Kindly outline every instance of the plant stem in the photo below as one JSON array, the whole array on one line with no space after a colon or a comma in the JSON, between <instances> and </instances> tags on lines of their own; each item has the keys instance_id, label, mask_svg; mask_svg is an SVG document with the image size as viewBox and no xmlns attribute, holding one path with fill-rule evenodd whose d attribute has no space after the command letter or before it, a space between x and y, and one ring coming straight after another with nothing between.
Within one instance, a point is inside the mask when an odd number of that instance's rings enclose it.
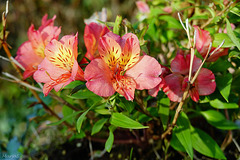
<instances>
[{"instance_id":1,"label":"plant stem","mask_svg":"<svg viewBox=\"0 0 240 160\"><path fill-rule=\"evenodd\" d=\"M236 4L236 0L234 3L230 2L223 10L216 14L216 16L211 18L205 23L203 25L202 24L200 28L202 29L209 25L214 18L221 15L225 12L226 12L226 10L230 8L230 7L235 5Z\"/></svg>"}]
</instances>

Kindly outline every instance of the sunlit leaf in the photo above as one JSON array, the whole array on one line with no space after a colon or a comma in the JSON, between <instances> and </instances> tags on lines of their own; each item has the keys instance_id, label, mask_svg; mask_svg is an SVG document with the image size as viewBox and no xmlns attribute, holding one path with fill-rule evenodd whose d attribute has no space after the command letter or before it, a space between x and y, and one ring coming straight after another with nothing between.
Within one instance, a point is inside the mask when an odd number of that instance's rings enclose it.
<instances>
[{"instance_id":1,"label":"sunlit leaf","mask_svg":"<svg viewBox=\"0 0 240 160\"><path fill-rule=\"evenodd\" d=\"M92 129L91 135L93 135L99 132L107 121L109 119L106 118L102 118L104 119L101 119L95 123Z\"/></svg>"},{"instance_id":2,"label":"sunlit leaf","mask_svg":"<svg viewBox=\"0 0 240 160\"><path fill-rule=\"evenodd\" d=\"M230 94L232 79L232 74L228 73L229 74L226 74L222 76L216 76L216 81L217 87L219 90L221 94L228 103L228 98Z\"/></svg>"},{"instance_id":3,"label":"sunlit leaf","mask_svg":"<svg viewBox=\"0 0 240 160\"><path fill-rule=\"evenodd\" d=\"M158 113L160 114L161 122L162 120L164 130L166 129L168 121L169 113L170 102L169 98L163 98L158 101L159 108Z\"/></svg>"},{"instance_id":4,"label":"sunlit leaf","mask_svg":"<svg viewBox=\"0 0 240 160\"><path fill-rule=\"evenodd\" d=\"M220 109L234 109L239 108L238 104L234 103L229 103L223 102L218 99L213 99L215 100L210 101L210 105L215 108Z\"/></svg>"},{"instance_id":5,"label":"sunlit leaf","mask_svg":"<svg viewBox=\"0 0 240 160\"><path fill-rule=\"evenodd\" d=\"M202 111L200 112L208 122L210 124L215 127L219 129L225 130L229 130L240 129L240 127L233 122L229 120L226 119L223 114L217 111L213 110L208 110L206 111Z\"/></svg>"},{"instance_id":6,"label":"sunlit leaf","mask_svg":"<svg viewBox=\"0 0 240 160\"><path fill-rule=\"evenodd\" d=\"M105 144L105 149L108 153L109 152L111 151L114 140L114 134L113 133L116 128L114 126L110 126L109 129L109 136Z\"/></svg>"},{"instance_id":7,"label":"sunlit leaf","mask_svg":"<svg viewBox=\"0 0 240 160\"><path fill-rule=\"evenodd\" d=\"M226 33L216 33L218 34L214 34L214 40L212 45L214 46L212 47L218 47L223 41L224 39L225 41L223 45L222 48L227 48L235 46L235 45Z\"/></svg>"},{"instance_id":8,"label":"sunlit leaf","mask_svg":"<svg viewBox=\"0 0 240 160\"><path fill-rule=\"evenodd\" d=\"M66 89L72 89L80 85L84 84L84 82L83 81L79 81L75 80L77 81L73 81L63 88Z\"/></svg>"},{"instance_id":9,"label":"sunlit leaf","mask_svg":"<svg viewBox=\"0 0 240 160\"><path fill-rule=\"evenodd\" d=\"M76 93L68 97L75 99L86 99L94 97L99 97L99 96L92 92L86 89L82 90L80 90Z\"/></svg>"},{"instance_id":10,"label":"sunlit leaf","mask_svg":"<svg viewBox=\"0 0 240 160\"><path fill-rule=\"evenodd\" d=\"M122 16L119 16L119 14L116 18L113 29L113 33L116 34L120 35L119 34L121 25L120 27L120 25L122 21Z\"/></svg>"},{"instance_id":11,"label":"sunlit leaf","mask_svg":"<svg viewBox=\"0 0 240 160\"><path fill-rule=\"evenodd\" d=\"M218 145L208 134L201 130L193 127L191 127L191 136L193 148L200 153L209 157L217 159L226 159L226 158L223 153L221 149Z\"/></svg>"},{"instance_id":12,"label":"sunlit leaf","mask_svg":"<svg viewBox=\"0 0 240 160\"><path fill-rule=\"evenodd\" d=\"M121 113L112 113L111 119L110 122L112 125L123 128L136 129L141 129L148 128L148 126L144 126L138 122L132 119Z\"/></svg>"},{"instance_id":13,"label":"sunlit leaf","mask_svg":"<svg viewBox=\"0 0 240 160\"><path fill-rule=\"evenodd\" d=\"M76 127L78 132L80 133L82 125L83 122L87 113L92 109L98 105L102 104L103 102L104 104L104 101L100 101L100 102L95 103L88 109L83 113L81 115L78 119L77 122Z\"/></svg>"},{"instance_id":14,"label":"sunlit leaf","mask_svg":"<svg viewBox=\"0 0 240 160\"><path fill-rule=\"evenodd\" d=\"M179 118L177 120L177 128L176 126L173 130L173 134L175 134L177 138L188 154L191 158L192 160L193 158L193 150L191 138L190 128L190 124L189 120L187 116L184 112L181 112Z\"/></svg>"},{"instance_id":15,"label":"sunlit leaf","mask_svg":"<svg viewBox=\"0 0 240 160\"><path fill-rule=\"evenodd\" d=\"M67 106L65 104L62 109L63 117L66 117L73 114L75 111ZM71 118L65 120L69 123L72 124L74 120L73 118L75 117L71 117Z\"/></svg>"},{"instance_id":16,"label":"sunlit leaf","mask_svg":"<svg viewBox=\"0 0 240 160\"><path fill-rule=\"evenodd\" d=\"M227 30L227 34L235 45L237 46L238 50L240 50L240 41L239 40L234 33L230 24L229 20L226 18L225 21L226 19L227 28L226 26Z\"/></svg>"},{"instance_id":17,"label":"sunlit leaf","mask_svg":"<svg viewBox=\"0 0 240 160\"><path fill-rule=\"evenodd\" d=\"M232 57L240 59L240 52L236 51L231 51L228 56L228 57Z\"/></svg>"},{"instance_id":18,"label":"sunlit leaf","mask_svg":"<svg viewBox=\"0 0 240 160\"><path fill-rule=\"evenodd\" d=\"M226 71L230 66L231 68L231 63L228 61L224 60L220 58L208 68L210 69L210 70L215 73L215 72L219 72Z\"/></svg>"}]
</instances>

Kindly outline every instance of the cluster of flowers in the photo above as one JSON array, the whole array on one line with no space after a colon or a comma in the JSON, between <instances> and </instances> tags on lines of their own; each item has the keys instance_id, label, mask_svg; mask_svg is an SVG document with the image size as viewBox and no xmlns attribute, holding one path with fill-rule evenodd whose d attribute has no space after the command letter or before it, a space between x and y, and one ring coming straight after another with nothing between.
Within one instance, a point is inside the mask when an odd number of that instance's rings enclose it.
<instances>
[{"instance_id":1,"label":"cluster of flowers","mask_svg":"<svg viewBox=\"0 0 240 160\"><path fill-rule=\"evenodd\" d=\"M171 71L166 67L160 65L156 59L147 55L140 56L140 47L138 37L130 32L121 37L113 33L104 25L93 22L86 24L84 35L84 40L87 52L80 63L77 62L78 50L78 34L74 35L67 35L58 40L59 35L61 31L61 27L54 26L55 15L52 19L48 19L46 14L42 19L42 24L37 31L34 29L34 25L31 25L28 31L28 41L24 42L18 49L16 59L25 68L24 79L33 76L36 82L44 83L43 92L46 97L53 88L57 91L63 88L71 82L76 80L85 81L87 88L96 94L105 97L111 96L116 92L122 95L128 100L134 100L135 89L141 90L148 89L151 96L156 96L161 88L168 96L171 101L181 101L182 96L188 82L188 77L190 58L189 54L185 55L181 50L171 63ZM206 68L202 68L198 77L190 90L190 96L194 101L198 101L200 95L208 95L214 92L216 86L214 74ZM204 57L212 40L209 32L202 30L195 26L197 43L196 47L199 53ZM227 49L220 49L214 54L209 57L208 61L215 61L219 56L227 55ZM194 57L192 75L194 75L201 63L201 59ZM85 71L78 64L84 64Z\"/></svg>"}]
</instances>

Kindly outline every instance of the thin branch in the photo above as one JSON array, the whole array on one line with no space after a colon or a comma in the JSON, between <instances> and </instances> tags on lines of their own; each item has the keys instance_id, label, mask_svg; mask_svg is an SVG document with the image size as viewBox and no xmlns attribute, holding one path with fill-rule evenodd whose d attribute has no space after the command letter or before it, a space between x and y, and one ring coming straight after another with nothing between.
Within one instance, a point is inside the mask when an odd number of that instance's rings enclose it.
<instances>
[{"instance_id":1,"label":"thin branch","mask_svg":"<svg viewBox=\"0 0 240 160\"><path fill-rule=\"evenodd\" d=\"M211 22L214 18L219 16L226 12L226 10L230 8L232 4L233 5L234 4L235 6L236 2L232 3L234 2L230 2L221 12L217 13L215 17L210 18L210 19L199 28L203 29L204 28L211 23Z\"/></svg>"}]
</instances>

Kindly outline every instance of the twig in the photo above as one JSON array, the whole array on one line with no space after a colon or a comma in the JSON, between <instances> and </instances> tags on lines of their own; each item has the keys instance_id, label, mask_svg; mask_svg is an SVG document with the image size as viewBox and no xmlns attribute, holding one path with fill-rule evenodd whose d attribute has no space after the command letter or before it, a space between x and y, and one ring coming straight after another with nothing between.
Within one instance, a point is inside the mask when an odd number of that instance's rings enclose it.
<instances>
[{"instance_id":1,"label":"twig","mask_svg":"<svg viewBox=\"0 0 240 160\"><path fill-rule=\"evenodd\" d=\"M235 139L236 138L232 138L232 139L238 150L240 153L240 147Z\"/></svg>"},{"instance_id":2,"label":"twig","mask_svg":"<svg viewBox=\"0 0 240 160\"><path fill-rule=\"evenodd\" d=\"M219 16L224 13L225 13L227 9L229 9L232 4L234 4L235 6L236 2L232 3L234 2L230 2L221 12L217 13L217 15L216 16L211 18L199 28L203 29L204 28L211 23L211 22L215 17Z\"/></svg>"}]
</instances>

